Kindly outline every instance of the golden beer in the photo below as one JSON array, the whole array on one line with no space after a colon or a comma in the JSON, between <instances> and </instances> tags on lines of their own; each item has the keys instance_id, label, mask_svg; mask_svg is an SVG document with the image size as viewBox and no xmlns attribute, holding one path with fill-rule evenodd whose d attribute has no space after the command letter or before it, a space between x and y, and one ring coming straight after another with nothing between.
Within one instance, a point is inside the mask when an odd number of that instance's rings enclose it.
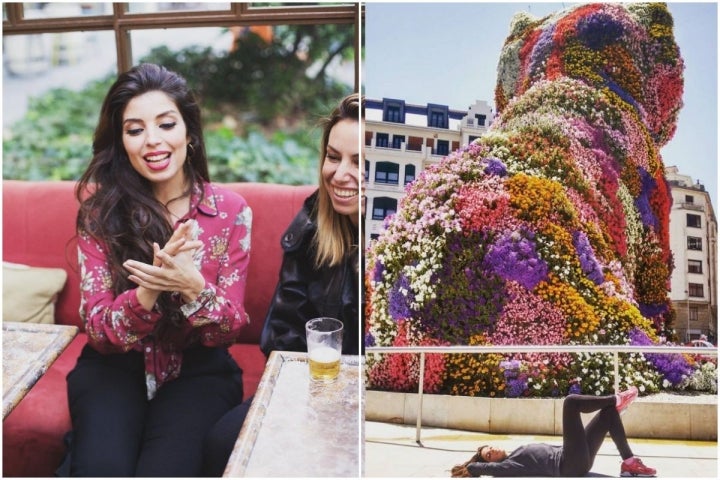
<instances>
[{"instance_id":1,"label":"golden beer","mask_svg":"<svg viewBox=\"0 0 720 480\"><path fill-rule=\"evenodd\" d=\"M340 367L340 352L330 347L321 346L312 349L309 355L309 367L311 379L319 381L328 381L333 380L339 375Z\"/></svg>"}]
</instances>

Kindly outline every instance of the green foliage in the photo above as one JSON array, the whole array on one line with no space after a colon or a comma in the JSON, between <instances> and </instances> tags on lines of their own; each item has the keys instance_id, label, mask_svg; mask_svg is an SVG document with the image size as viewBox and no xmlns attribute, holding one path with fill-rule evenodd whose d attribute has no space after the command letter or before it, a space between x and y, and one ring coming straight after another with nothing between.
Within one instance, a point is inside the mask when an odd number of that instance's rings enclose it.
<instances>
[{"instance_id":1,"label":"green foliage","mask_svg":"<svg viewBox=\"0 0 720 480\"><path fill-rule=\"evenodd\" d=\"M350 87L332 80L326 73L327 65L335 58L352 58L352 27L345 25L278 26L270 43L251 33L242 34L233 52L219 55L208 48L190 47L174 52L164 47L156 48L140 61L158 63L183 75L197 95L203 110L203 119L211 178L219 182L248 181L293 184L313 184L317 182L319 132L317 120L328 113L341 97L350 92ZM82 175L92 155L92 138L101 104L115 76L90 82L81 92L58 87L30 100L25 118L7 128L3 140L3 178L30 180L76 180Z\"/></svg>"},{"instance_id":2,"label":"green foliage","mask_svg":"<svg viewBox=\"0 0 720 480\"><path fill-rule=\"evenodd\" d=\"M109 77L89 83L86 88L78 92L63 88L52 89L39 96L29 100L28 110L24 118L12 125L9 136L3 139L3 178L30 180L66 180L78 178L86 166L91 154L92 137L102 99L112 83L112 78Z\"/></svg>"},{"instance_id":3,"label":"green foliage","mask_svg":"<svg viewBox=\"0 0 720 480\"><path fill-rule=\"evenodd\" d=\"M207 119L213 121L230 111L236 110L248 121L268 126L276 125L279 118L289 119L294 122L307 116L308 112L326 111L326 107L350 92L348 87L333 80L326 73L328 65L337 57L346 58L352 55L353 28L347 25L299 25L275 27L273 39L269 42L252 32L244 32L237 41L234 50L224 55L217 55L211 48L194 46L174 52L165 47L154 48L142 61L160 64L183 75L196 93L204 107L213 113Z\"/></svg>"},{"instance_id":4,"label":"green foliage","mask_svg":"<svg viewBox=\"0 0 720 480\"><path fill-rule=\"evenodd\" d=\"M307 147L299 134L291 135L281 132L276 132L269 142L259 131L251 131L245 140L236 136L226 126L218 129L206 132L206 143L211 177L214 181L225 182L247 181L252 182L292 184L313 184L317 182L318 156L317 141L312 143L313 147Z\"/></svg>"}]
</instances>

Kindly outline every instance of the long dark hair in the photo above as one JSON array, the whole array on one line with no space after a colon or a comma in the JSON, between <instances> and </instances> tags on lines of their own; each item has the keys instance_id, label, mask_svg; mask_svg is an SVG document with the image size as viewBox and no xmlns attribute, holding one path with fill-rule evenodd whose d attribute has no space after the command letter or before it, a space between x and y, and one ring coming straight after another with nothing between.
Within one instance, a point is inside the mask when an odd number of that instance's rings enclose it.
<instances>
[{"instance_id":1,"label":"long dark hair","mask_svg":"<svg viewBox=\"0 0 720 480\"><path fill-rule=\"evenodd\" d=\"M127 273L122 265L125 260L133 259L152 264L154 241L162 247L172 235L173 227L166 216L166 207L154 197L151 183L136 172L132 166L123 145L122 116L129 102L137 96L153 91L162 91L174 101L185 123L190 141L184 172L190 190L204 182L210 182L201 123L200 109L184 78L175 73L155 64L141 64L120 75L111 87L104 100L93 139L93 158L76 186L76 196L81 203L76 224L77 232L85 232L105 245L115 295L136 286L127 279ZM165 321L158 322L166 327L168 323L178 327L181 320L178 308L173 306L168 292L164 292L158 300ZM162 333L156 332L158 337L168 337Z\"/></svg>"}]
</instances>

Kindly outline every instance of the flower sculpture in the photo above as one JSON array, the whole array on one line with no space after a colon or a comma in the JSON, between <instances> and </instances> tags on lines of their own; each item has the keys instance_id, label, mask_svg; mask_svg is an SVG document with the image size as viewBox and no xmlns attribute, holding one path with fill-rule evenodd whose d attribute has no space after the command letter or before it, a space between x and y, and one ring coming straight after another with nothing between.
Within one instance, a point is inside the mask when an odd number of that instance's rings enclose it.
<instances>
[{"instance_id":1,"label":"flower sculpture","mask_svg":"<svg viewBox=\"0 0 720 480\"><path fill-rule=\"evenodd\" d=\"M423 171L408 188L396 214L386 220L386 229L368 250L366 345L398 345L627 344L637 337L652 343L668 328L673 315L667 295L672 264L668 229L671 200L659 149L672 137L682 102L683 62L673 38L671 17L664 4L603 4L579 6L538 20L522 14L515 17L499 60L496 93L498 117L486 135ZM602 356L555 356L507 355L503 359L449 354L445 362L433 361L430 389L472 395L564 394L579 390L599 393L612 388L610 359ZM388 368L389 356L368 357L368 387L402 389L412 368ZM634 355L625 363L623 381L651 389L659 387L661 375L643 355Z\"/></svg>"}]
</instances>

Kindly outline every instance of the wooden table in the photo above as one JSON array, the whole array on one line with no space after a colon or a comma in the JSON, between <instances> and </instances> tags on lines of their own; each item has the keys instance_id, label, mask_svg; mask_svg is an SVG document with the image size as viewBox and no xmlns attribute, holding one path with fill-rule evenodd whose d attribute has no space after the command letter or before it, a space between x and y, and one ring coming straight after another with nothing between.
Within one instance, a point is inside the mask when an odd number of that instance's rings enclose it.
<instances>
[{"instance_id":1,"label":"wooden table","mask_svg":"<svg viewBox=\"0 0 720 480\"><path fill-rule=\"evenodd\" d=\"M346 477L359 478L361 474L360 448L362 423L360 369L359 356L341 356L341 373L334 382L325 384L310 380L306 353L288 352L272 352L246 419L224 473L225 477Z\"/></svg>"},{"instance_id":2,"label":"wooden table","mask_svg":"<svg viewBox=\"0 0 720 480\"><path fill-rule=\"evenodd\" d=\"M12 411L47 370L78 333L78 327L62 325L3 322L2 327L2 343L3 347L2 356L3 384L3 420Z\"/></svg>"}]
</instances>

